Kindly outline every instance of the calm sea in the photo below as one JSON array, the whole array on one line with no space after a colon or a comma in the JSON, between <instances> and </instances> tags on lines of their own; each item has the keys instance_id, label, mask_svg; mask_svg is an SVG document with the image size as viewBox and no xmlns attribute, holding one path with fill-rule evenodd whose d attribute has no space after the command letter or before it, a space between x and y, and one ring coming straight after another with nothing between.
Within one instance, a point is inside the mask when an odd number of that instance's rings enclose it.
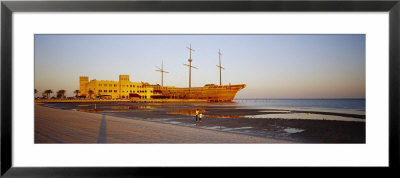
<instances>
[{"instance_id":1,"label":"calm sea","mask_svg":"<svg viewBox=\"0 0 400 178\"><path fill-rule=\"evenodd\" d=\"M365 111L365 99L235 99L234 101L243 106L254 107L258 108L273 107L283 107L304 108L313 108L334 109L357 110Z\"/></svg>"}]
</instances>

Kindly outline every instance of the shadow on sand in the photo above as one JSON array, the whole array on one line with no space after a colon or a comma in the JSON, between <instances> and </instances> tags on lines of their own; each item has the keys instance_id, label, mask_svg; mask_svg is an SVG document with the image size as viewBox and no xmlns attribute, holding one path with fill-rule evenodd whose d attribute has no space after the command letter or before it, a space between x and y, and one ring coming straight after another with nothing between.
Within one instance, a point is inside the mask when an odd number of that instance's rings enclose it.
<instances>
[{"instance_id":1,"label":"shadow on sand","mask_svg":"<svg viewBox=\"0 0 400 178\"><path fill-rule=\"evenodd\" d=\"M107 143L106 136L107 138L106 129L106 119L104 114L102 115L102 119L101 121L99 134L97 143Z\"/></svg>"}]
</instances>

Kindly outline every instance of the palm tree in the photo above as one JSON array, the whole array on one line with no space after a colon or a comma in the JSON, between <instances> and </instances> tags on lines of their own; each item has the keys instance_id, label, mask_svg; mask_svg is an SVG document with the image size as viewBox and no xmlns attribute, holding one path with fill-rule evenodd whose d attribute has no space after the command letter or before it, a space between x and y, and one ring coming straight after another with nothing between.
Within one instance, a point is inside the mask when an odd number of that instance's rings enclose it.
<instances>
[{"instance_id":1,"label":"palm tree","mask_svg":"<svg viewBox=\"0 0 400 178\"><path fill-rule=\"evenodd\" d=\"M34 94L35 94L39 91L37 89L34 89Z\"/></svg>"},{"instance_id":2,"label":"palm tree","mask_svg":"<svg viewBox=\"0 0 400 178\"><path fill-rule=\"evenodd\" d=\"M50 94L54 92L53 91L49 89L50 90L46 90L44 93L46 94L48 100L50 98Z\"/></svg>"},{"instance_id":3,"label":"palm tree","mask_svg":"<svg viewBox=\"0 0 400 178\"><path fill-rule=\"evenodd\" d=\"M75 90L74 93L76 94L75 97L79 97L78 96L80 92L80 90Z\"/></svg>"},{"instance_id":4,"label":"palm tree","mask_svg":"<svg viewBox=\"0 0 400 178\"><path fill-rule=\"evenodd\" d=\"M94 91L93 90L89 90L88 93L89 94L89 98L92 98L92 96L94 93Z\"/></svg>"},{"instance_id":5,"label":"palm tree","mask_svg":"<svg viewBox=\"0 0 400 178\"><path fill-rule=\"evenodd\" d=\"M57 97L60 98L64 98L65 92L66 94L66 90L62 90L64 89L57 91Z\"/></svg>"}]
</instances>

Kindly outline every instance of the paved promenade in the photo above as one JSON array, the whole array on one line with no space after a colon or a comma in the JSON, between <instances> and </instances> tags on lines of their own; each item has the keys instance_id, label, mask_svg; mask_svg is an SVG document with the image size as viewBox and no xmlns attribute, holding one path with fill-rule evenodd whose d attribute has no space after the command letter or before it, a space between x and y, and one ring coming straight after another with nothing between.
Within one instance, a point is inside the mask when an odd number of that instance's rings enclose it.
<instances>
[{"instance_id":1,"label":"paved promenade","mask_svg":"<svg viewBox=\"0 0 400 178\"><path fill-rule=\"evenodd\" d=\"M100 113L90 113L68 110L54 109L35 104L35 143L290 143L287 141L251 136L240 134L222 132L213 130L209 130L192 127L179 126L175 125L147 121L128 119L117 117L104 115Z\"/></svg>"}]
</instances>

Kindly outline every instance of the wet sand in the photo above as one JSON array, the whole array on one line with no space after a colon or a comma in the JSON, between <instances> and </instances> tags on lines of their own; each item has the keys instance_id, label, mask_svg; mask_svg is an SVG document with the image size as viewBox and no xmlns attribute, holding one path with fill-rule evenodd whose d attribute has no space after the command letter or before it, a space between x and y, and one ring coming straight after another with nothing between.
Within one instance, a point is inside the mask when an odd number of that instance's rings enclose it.
<instances>
[{"instance_id":1,"label":"wet sand","mask_svg":"<svg viewBox=\"0 0 400 178\"><path fill-rule=\"evenodd\" d=\"M291 141L241 134L224 132L214 130L204 129L198 125L194 125L190 127L158 122L154 122L137 119L130 119L108 115L104 113L92 113L69 110L58 109L46 107L36 104L35 107L35 143L291 143Z\"/></svg>"}]
</instances>

